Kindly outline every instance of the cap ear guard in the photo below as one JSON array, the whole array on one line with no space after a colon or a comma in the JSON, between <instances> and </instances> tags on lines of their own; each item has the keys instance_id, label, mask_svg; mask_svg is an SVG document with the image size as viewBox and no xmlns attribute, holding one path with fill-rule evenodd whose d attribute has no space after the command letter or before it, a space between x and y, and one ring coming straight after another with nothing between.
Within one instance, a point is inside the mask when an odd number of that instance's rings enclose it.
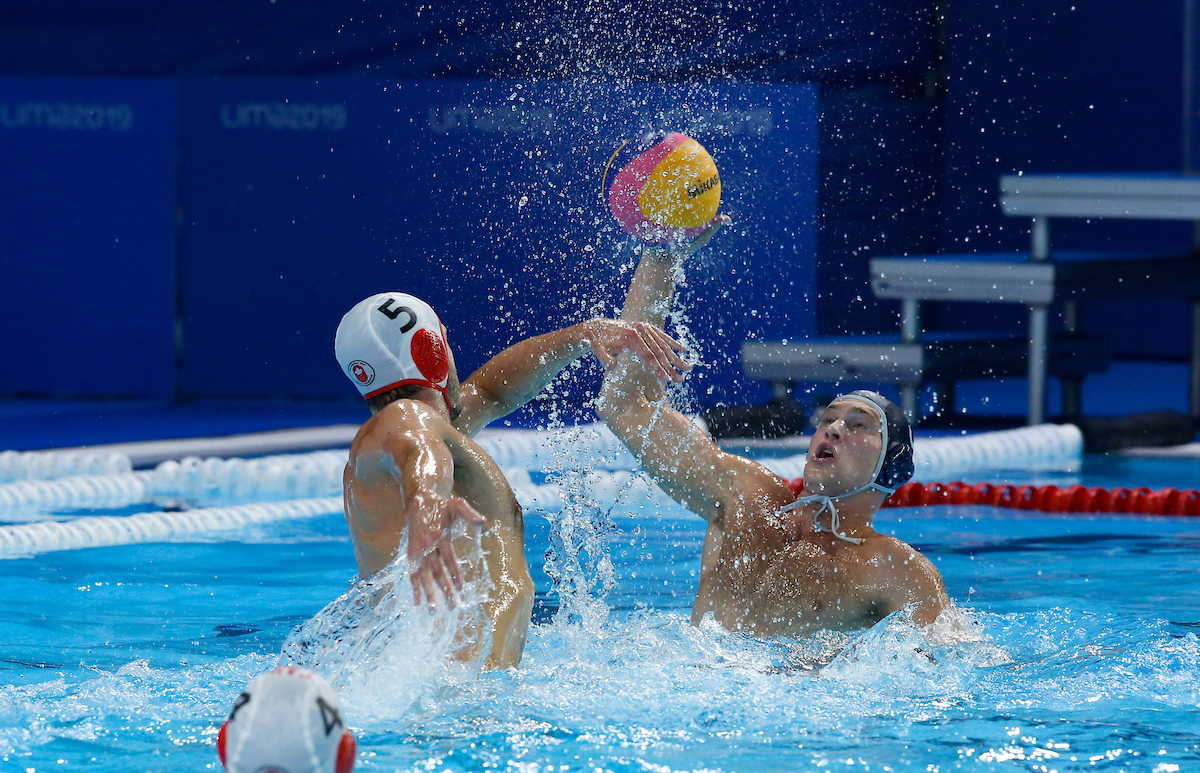
<instances>
[{"instance_id":1,"label":"cap ear guard","mask_svg":"<svg viewBox=\"0 0 1200 773\"><path fill-rule=\"evenodd\" d=\"M340 740L336 760L335 773L351 773L356 759L356 739L349 729L345 729Z\"/></svg>"},{"instance_id":2,"label":"cap ear guard","mask_svg":"<svg viewBox=\"0 0 1200 773\"><path fill-rule=\"evenodd\" d=\"M422 375L431 382L437 383L443 381L449 374L449 362L447 348L444 338L427 329L420 329L413 334L409 350L413 361Z\"/></svg>"},{"instance_id":3,"label":"cap ear guard","mask_svg":"<svg viewBox=\"0 0 1200 773\"><path fill-rule=\"evenodd\" d=\"M876 482L882 488L887 488L889 495L912 478L915 470L911 434L910 428L908 441L894 440L884 452L884 460L882 468Z\"/></svg>"},{"instance_id":4,"label":"cap ear guard","mask_svg":"<svg viewBox=\"0 0 1200 773\"><path fill-rule=\"evenodd\" d=\"M835 402L844 399L858 400L872 405L880 412L882 420L881 430L883 446L874 478L866 487L876 489L890 495L914 475L913 442L911 426L900 408L882 395L870 390L857 390L852 393L835 398Z\"/></svg>"},{"instance_id":5,"label":"cap ear guard","mask_svg":"<svg viewBox=\"0 0 1200 773\"><path fill-rule=\"evenodd\" d=\"M223 722L219 731L217 742L217 750L222 766L227 769L226 754L226 749L227 729L229 724L229 720Z\"/></svg>"}]
</instances>

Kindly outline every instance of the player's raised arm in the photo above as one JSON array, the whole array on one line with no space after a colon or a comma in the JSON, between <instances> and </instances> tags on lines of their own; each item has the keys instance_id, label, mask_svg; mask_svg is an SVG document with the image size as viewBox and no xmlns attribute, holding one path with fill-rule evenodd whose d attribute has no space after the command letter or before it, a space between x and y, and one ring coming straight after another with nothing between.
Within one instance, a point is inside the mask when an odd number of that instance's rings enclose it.
<instances>
[{"instance_id":1,"label":"player's raised arm","mask_svg":"<svg viewBox=\"0 0 1200 773\"><path fill-rule=\"evenodd\" d=\"M664 401L664 392L653 369L629 353L624 353L607 369L599 403L601 416L647 470L672 497L709 521L720 517L721 503L735 489L730 477L745 474L770 475L756 463L720 451L706 433ZM620 321L661 330L673 296L678 261L705 245L729 219L720 215L689 244L672 250L646 246L627 295Z\"/></svg>"},{"instance_id":2,"label":"player's raised arm","mask_svg":"<svg viewBox=\"0 0 1200 773\"><path fill-rule=\"evenodd\" d=\"M686 349L661 330L609 319L597 318L582 323L524 340L500 352L477 370L462 387L461 412L454 424L464 434L473 435L493 421L524 405L538 394L572 361L590 350L606 365L611 364L622 351L636 353L659 378L681 380L683 371L690 366L678 355Z\"/></svg>"}]
</instances>

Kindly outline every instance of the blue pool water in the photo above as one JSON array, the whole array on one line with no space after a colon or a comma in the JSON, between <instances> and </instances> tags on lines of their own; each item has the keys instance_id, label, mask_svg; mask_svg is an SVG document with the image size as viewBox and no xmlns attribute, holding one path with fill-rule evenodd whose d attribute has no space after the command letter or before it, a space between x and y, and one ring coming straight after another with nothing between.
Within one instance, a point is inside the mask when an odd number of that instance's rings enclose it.
<instances>
[{"instance_id":1,"label":"blue pool water","mask_svg":"<svg viewBox=\"0 0 1200 773\"><path fill-rule=\"evenodd\" d=\"M919 547L940 569L961 613L930 631L918 632L897 614L869 631L763 642L688 621L704 524L682 510L632 518L620 512L579 514L601 526L609 550L581 556L581 590L561 604L542 565L552 543L550 523L530 515L528 552L540 599L521 670L488 674L407 658L399 645L342 685L346 717L360 738L357 770L466 771L1086 770L1189 771L1200 766L1200 521L1117 517L1063 518L981 508L884 510L876 524ZM281 523L193 542L82 550L0 562L0 771L195 771L220 769L214 749L216 731L245 682L275 664L290 632L348 589L356 569L343 523L330 517ZM1088 484L1193 486L1197 463L1089 459L1081 479ZM569 573L560 543L553 544L558 574Z\"/></svg>"}]
</instances>

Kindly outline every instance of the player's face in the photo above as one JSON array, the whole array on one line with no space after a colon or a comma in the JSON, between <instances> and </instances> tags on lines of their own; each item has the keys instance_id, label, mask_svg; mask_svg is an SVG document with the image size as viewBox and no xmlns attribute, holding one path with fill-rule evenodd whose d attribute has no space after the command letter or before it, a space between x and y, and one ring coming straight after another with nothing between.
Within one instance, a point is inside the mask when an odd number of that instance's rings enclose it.
<instances>
[{"instance_id":1,"label":"player's face","mask_svg":"<svg viewBox=\"0 0 1200 773\"><path fill-rule=\"evenodd\" d=\"M836 400L826 408L810 443L804 474L805 493L819 493L834 497L855 490L870 482L882 451L881 412L857 400Z\"/></svg>"}]
</instances>

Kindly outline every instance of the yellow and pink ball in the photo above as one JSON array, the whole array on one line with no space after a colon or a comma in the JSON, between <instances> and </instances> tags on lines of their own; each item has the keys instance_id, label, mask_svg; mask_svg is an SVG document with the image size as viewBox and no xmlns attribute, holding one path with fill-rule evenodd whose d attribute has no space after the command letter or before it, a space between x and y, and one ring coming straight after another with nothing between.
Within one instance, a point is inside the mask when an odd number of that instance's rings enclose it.
<instances>
[{"instance_id":1,"label":"yellow and pink ball","mask_svg":"<svg viewBox=\"0 0 1200 773\"><path fill-rule=\"evenodd\" d=\"M719 211L722 184L713 158L697 141L682 133L653 134L622 144L608 161L602 177L602 195L623 231L644 242L665 243L691 238L701 232Z\"/></svg>"}]
</instances>

